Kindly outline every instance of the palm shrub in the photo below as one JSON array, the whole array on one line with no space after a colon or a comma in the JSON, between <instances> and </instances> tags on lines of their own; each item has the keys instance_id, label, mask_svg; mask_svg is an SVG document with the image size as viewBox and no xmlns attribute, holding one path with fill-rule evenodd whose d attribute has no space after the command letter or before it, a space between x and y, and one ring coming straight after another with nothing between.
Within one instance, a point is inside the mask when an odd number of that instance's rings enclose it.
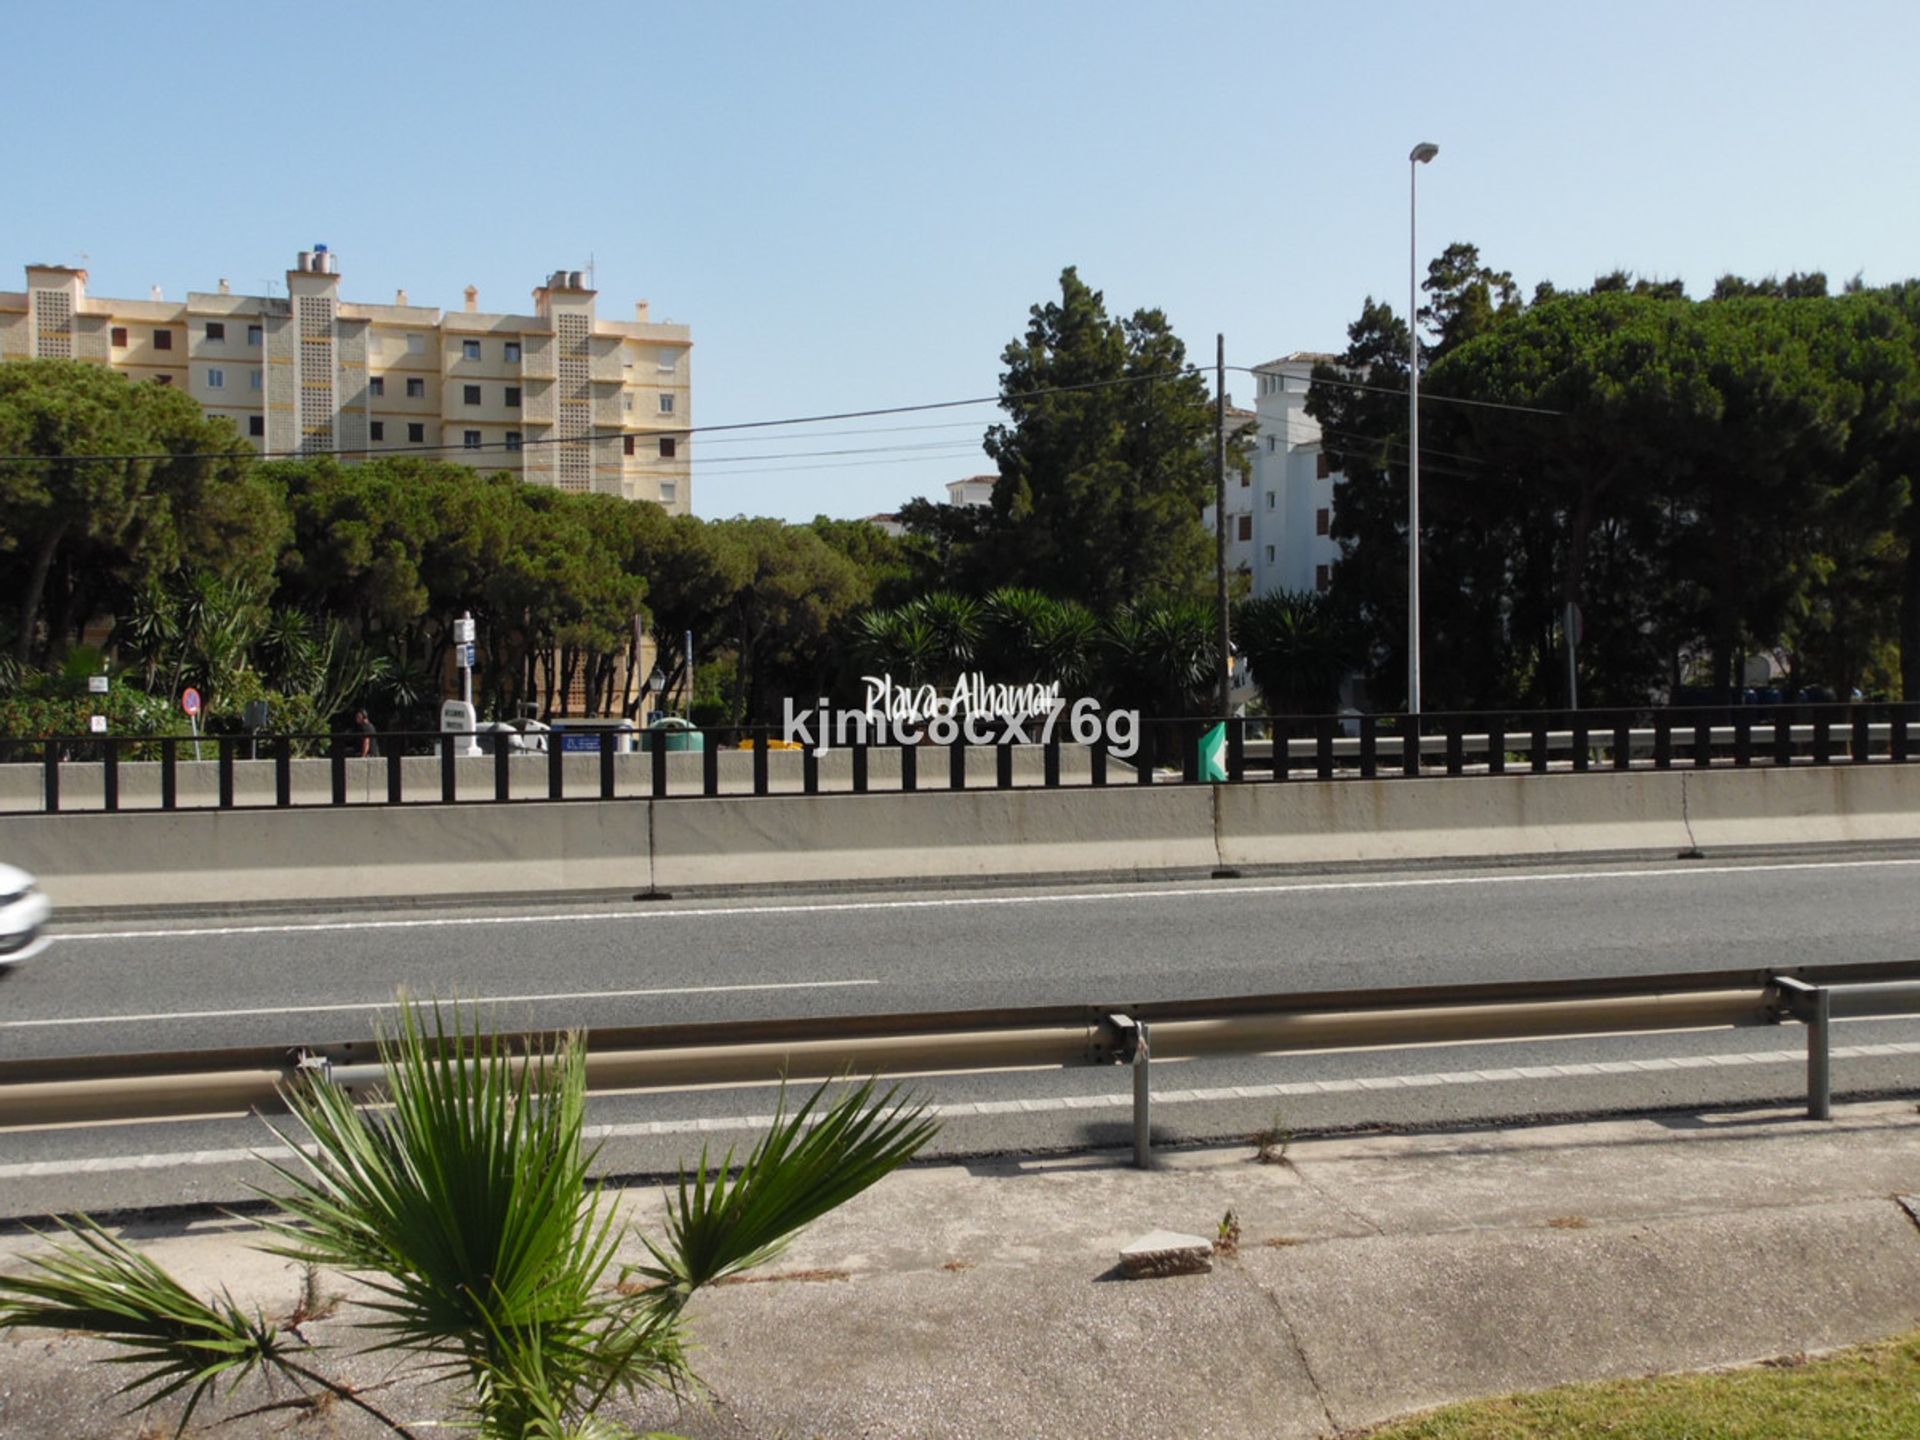
<instances>
[{"instance_id":1,"label":"palm shrub","mask_svg":"<svg viewBox=\"0 0 1920 1440\"><path fill-rule=\"evenodd\" d=\"M1202 715L1213 708L1213 688L1216 683L1217 620L1210 604L1177 596L1120 607L1107 621L1098 640L1099 670L1109 704L1137 709L1149 717L1185 717Z\"/></svg>"},{"instance_id":2,"label":"palm shrub","mask_svg":"<svg viewBox=\"0 0 1920 1440\"><path fill-rule=\"evenodd\" d=\"M1079 689L1087 679L1098 620L1079 602L1059 600L1033 589L1009 586L991 592L984 601L985 628L984 648L988 669L996 676L1020 682L1059 682L1067 692Z\"/></svg>"},{"instance_id":3,"label":"palm shrub","mask_svg":"<svg viewBox=\"0 0 1920 1440\"><path fill-rule=\"evenodd\" d=\"M920 1150L936 1129L923 1107L859 1083L830 1100L824 1087L791 1112L783 1099L773 1126L741 1164L707 1157L669 1193L665 1235L646 1239L639 1264L616 1268L626 1230L611 1198L587 1177L597 1151L584 1145L585 1052L576 1035L524 1056L434 1010L431 1033L418 1007L402 1002L397 1030L381 1036L384 1090L362 1104L326 1078L305 1079L284 1094L300 1139L276 1129L289 1155L273 1165L282 1187L270 1193L263 1251L357 1276L365 1286L366 1349L420 1359L431 1377L459 1383L470 1429L484 1440L580 1440L629 1434L600 1413L612 1397L688 1383L684 1306L702 1287L770 1260L802 1227L863 1191ZM77 1331L121 1346L136 1410L183 1396L182 1432L208 1394L228 1399L245 1380L277 1378L358 1408L397 1436L417 1433L335 1374L294 1323L278 1324L231 1301L196 1297L153 1262L81 1216L23 1273L0 1277L0 1327Z\"/></svg>"},{"instance_id":4,"label":"palm shrub","mask_svg":"<svg viewBox=\"0 0 1920 1440\"><path fill-rule=\"evenodd\" d=\"M1323 593L1282 591L1244 601L1235 611L1234 631L1271 714L1330 714L1338 707L1340 683L1365 654L1352 628Z\"/></svg>"}]
</instances>

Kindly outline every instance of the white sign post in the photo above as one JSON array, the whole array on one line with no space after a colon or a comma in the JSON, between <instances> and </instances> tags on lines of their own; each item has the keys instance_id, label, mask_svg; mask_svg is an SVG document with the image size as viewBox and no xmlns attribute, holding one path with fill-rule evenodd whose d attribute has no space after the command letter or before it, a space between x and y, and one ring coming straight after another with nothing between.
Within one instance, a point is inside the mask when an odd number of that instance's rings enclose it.
<instances>
[{"instance_id":1,"label":"white sign post","mask_svg":"<svg viewBox=\"0 0 1920 1440\"><path fill-rule=\"evenodd\" d=\"M454 621L453 636L456 662L461 673L461 699L443 704L441 715L442 731L461 730L466 732L464 741L456 747L459 753L469 756L482 754L476 737L477 713L472 703L472 681L476 652L476 625L469 611ZM462 720L459 724L449 723L450 716Z\"/></svg>"}]
</instances>

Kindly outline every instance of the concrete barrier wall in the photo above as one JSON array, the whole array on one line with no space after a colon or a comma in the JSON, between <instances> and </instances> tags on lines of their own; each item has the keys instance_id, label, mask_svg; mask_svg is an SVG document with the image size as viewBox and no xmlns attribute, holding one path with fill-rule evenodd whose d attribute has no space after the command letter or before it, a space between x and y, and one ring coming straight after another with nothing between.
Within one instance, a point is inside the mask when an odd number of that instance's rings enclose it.
<instances>
[{"instance_id":1,"label":"concrete barrier wall","mask_svg":"<svg viewBox=\"0 0 1920 1440\"><path fill-rule=\"evenodd\" d=\"M1020 876L1197 874L1217 868L1638 852L1671 855L1694 844L1713 853L1743 847L1920 840L1920 766L1879 766L1269 784L993 790L956 793L690 798L685 800L213 811L130 814L0 815L0 858L36 872L58 905L84 907L622 892L797 884L925 882Z\"/></svg>"},{"instance_id":2,"label":"concrete barrier wall","mask_svg":"<svg viewBox=\"0 0 1920 1440\"><path fill-rule=\"evenodd\" d=\"M618 803L293 811L215 811L148 814L0 817L0 856L35 873L57 907L112 907L312 900L322 902L463 895L645 890L650 880L646 804Z\"/></svg>"},{"instance_id":3,"label":"concrete barrier wall","mask_svg":"<svg viewBox=\"0 0 1920 1440\"><path fill-rule=\"evenodd\" d=\"M971 791L961 794L714 799L654 805L654 880L660 888L807 882L859 882L1104 873L1137 874L1210 869L1214 863L1211 799L1206 786L1142 789Z\"/></svg>"},{"instance_id":4,"label":"concrete barrier wall","mask_svg":"<svg viewBox=\"0 0 1920 1440\"><path fill-rule=\"evenodd\" d=\"M1502 857L1640 851L1671 854L1687 849L1920 840L1920 766L1877 765L1769 769L1537 775L1226 786L1217 787L1220 860L1226 866Z\"/></svg>"},{"instance_id":5,"label":"concrete barrier wall","mask_svg":"<svg viewBox=\"0 0 1920 1440\"><path fill-rule=\"evenodd\" d=\"M1920 840L1920 765L1871 764L1755 771L1745 775L1710 772L1687 777L1688 814L1699 845L1704 848L1797 843L1867 843Z\"/></svg>"},{"instance_id":6,"label":"concrete barrier wall","mask_svg":"<svg viewBox=\"0 0 1920 1440\"><path fill-rule=\"evenodd\" d=\"M1357 862L1661 849L1673 854L1686 846L1677 775L1636 774L1627 776L1550 775L1219 787L1220 862L1235 867L1329 862Z\"/></svg>"}]
</instances>

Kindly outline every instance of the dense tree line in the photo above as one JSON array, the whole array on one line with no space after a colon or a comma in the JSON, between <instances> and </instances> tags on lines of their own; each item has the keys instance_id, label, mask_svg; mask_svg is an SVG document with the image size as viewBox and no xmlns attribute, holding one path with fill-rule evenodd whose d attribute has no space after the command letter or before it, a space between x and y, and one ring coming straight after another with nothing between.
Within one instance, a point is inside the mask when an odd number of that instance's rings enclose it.
<instances>
[{"instance_id":1,"label":"dense tree line","mask_svg":"<svg viewBox=\"0 0 1920 1440\"><path fill-rule=\"evenodd\" d=\"M0 676L0 731L46 733L106 707L117 726L161 724L183 684L199 686L217 723L232 724L247 700L268 699L278 729L319 730L363 702L386 724L429 724L446 677L454 618L471 612L478 630L477 696L484 714L510 715L528 701L550 714L584 692L586 713L635 713L646 701L634 659L641 627L650 628L662 668L678 674L693 641L697 720L712 723L777 720L783 696L852 695L878 632L857 617L915 603L939 609L945 590L974 598L1025 590L1036 625L1050 606L1087 628L1080 649L1164 714L1199 708L1189 682L1160 672L1212 666L1206 607L1212 546L1199 514L1211 492L1213 416L1208 388L1160 311L1110 318L1102 297L1068 269L1059 301L1033 307L1027 330L1003 352L1004 420L986 440L1002 471L991 508L967 512L915 502L904 542L862 521L698 520L605 496L565 494L445 462L387 456L348 466L327 458L260 463L224 423L204 418L187 395L72 362L34 361L0 368L0 454L46 458L0 463L0 641L11 658ZM117 676L109 702L75 698L106 659Z\"/></svg>"},{"instance_id":2,"label":"dense tree line","mask_svg":"<svg viewBox=\"0 0 1920 1440\"><path fill-rule=\"evenodd\" d=\"M1727 276L1707 301L1690 301L1678 285L1608 275L1578 294L1542 286L1528 302L1469 245L1454 245L1430 267L1422 316L1421 530L1424 683L1431 708L1566 704L1568 616L1573 614L1582 704L1637 703L1693 687L1726 696L1740 687L1747 657L1773 656L1789 690L1920 694L1920 557L1911 487L1920 470L1920 283L1831 294L1818 274L1758 283ZM1375 707L1390 708L1405 694L1408 328L1389 307L1368 301L1337 364L1319 367L1308 404L1347 479L1336 490L1333 532L1343 549L1334 580L1335 609L1363 638L1351 659L1369 678Z\"/></svg>"},{"instance_id":3,"label":"dense tree line","mask_svg":"<svg viewBox=\"0 0 1920 1440\"><path fill-rule=\"evenodd\" d=\"M1214 664L1211 536L1201 522L1216 462L1213 399L1161 311L1114 315L1071 267L1002 354L1001 421L986 438L1000 473L988 508L908 503L904 541L860 521L697 520L608 496L568 494L421 458L257 462L247 444L182 393L68 361L0 366L0 524L0 733L49 733L103 708L123 730L163 725L183 684L200 686L219 724L265 698L282 729L322 729L362 702L386 725L428 724L446 681L453 620L470 612L478 623L482 712L634 714L648 703L635 657L649 629L661 668L678 674L692 639L699 722L777 721L784 696L854 698L871 665L929 679L981 668L1008 682L1043 678L1160 716L1204 711ZM1580 293L1540 286L1529 299L1469 245L1453 245L1429 267L1421 325L1424 672L1433 709L1564 704L1567 616L1578 612L1580 700L1635 704L1691 686L1731 689L1751 655L1777 656L1789 686L1920 694L1920 506L1920 283L1831 294L1818 274L1755 283L1728 276L1701 302L1674 285L1608 275ZM1331 527L1343 550L1330 596L1274 595L1240 605L1234 633L1271 710L1330 711L1347 675L1365 676L1373 708L1391 709L1405 692L1407 319L1369 300L1336 363L1317 370L1308 405L1343 473ZM103 663L115 676L106 701L79 699Z\"/></svg>"},{"instance_id":4,"label":"dense tree line","mask_svg":"<svg viewBox=\"0 0 1920 1440\"><path fill-rule=\"evenodd\" d=\"M677 672L692 634L701 716L714 722L778 712L778 695L811 693L837 669L851 617L877 599L896 599L910 569L900 544L864 522L703 521L609 496L567 494L441 461L385 457L350 466L325 458L259 463L225 423L206 419L186 395L74 362L34 361L0 367L0 454L45 458L0 462L0 643L0 731L47 734L105 709L119 728L163 726L183 685L201 688L215 723L232 724L248 700L268 699L278 729L323 730L354 703L370 703L384 724L427 724L442 693L454 618L471 612L479 631L478 699L486 713L510 715L521 701L564 714L569 692L586 694L585 712L634 714L645 701L634 660L641 627L651 627L663 667ZM115 673L109 700L84 699L86 677L105 666Z\"/></svg>"}]
</instances>

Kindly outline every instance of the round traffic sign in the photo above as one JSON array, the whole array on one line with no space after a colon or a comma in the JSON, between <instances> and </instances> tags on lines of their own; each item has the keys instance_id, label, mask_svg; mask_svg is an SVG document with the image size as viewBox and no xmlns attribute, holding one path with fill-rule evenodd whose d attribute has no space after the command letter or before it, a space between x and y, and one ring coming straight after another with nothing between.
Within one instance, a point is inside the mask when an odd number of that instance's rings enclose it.
<instances>
[{"instance_id":1,"label":"round traffic sign","mask_svg":"<svg viewBox=\"0 0 1920 1440\"><path fill-rule=\"evenodd\" d=\"M182 694L181 703L184 713L191 717L197 717L203 707L200 694L196 688L189 687Z\"/></svg>"}]
</instances>

